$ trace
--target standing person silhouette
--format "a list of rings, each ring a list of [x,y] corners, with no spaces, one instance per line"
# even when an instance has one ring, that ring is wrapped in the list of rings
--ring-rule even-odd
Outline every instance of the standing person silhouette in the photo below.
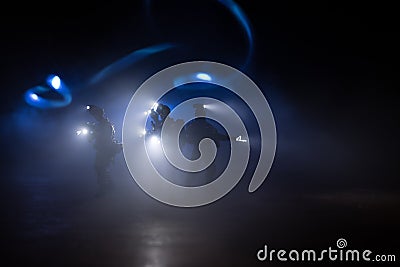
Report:
[[[171,111],[171,109],[166,105],[161,103],[157,103],[151,110],[150,114],[152,129],[151,128],[151,133],[160,136],[162,127],[164,122],[168,116]]]
[[[219,149],[221,141],[228,141],[229,137],[223,134],[219,133],[215,126],[209,122],[206,116],[206,109],[204,105],[200,104],[194,104],[193,107],[195,110],[195,117],[201,117],[198,122],[193,122],[188,123],[185,127],[186,133],[185,141],[192,146],[192,150],[191,157],[192,160],[196,159],[200,157],[200,152],[198,148],[198,145],[201,140],[205,138],[211,138],[216,144]],[[215,160],[208,168],[204,170],[205,180],[207,181],[211,181],[215,178],[217,170]]]
[[[115,132],[114,125],[110,121],[105,115],[104,109],[94,105],[88,105],[86,108],[90,115],[91,115],[95,118],[96,122],[90,124],[90,140],[93,144],[93,146],[96,151],[95,161],[94,165],[96,174],[97,175],[98,191],[96,195],[100,195],[104,193],[112,186],[112,182],[109,168],[111,164],[114,160],[116,154],[122,151],[122,144],[115,140]]]

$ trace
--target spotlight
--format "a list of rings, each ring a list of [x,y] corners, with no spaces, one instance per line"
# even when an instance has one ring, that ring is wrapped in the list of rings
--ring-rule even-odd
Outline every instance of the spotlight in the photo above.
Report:
[[[90,108],[90,106],[88,104],[86,107],[86,110],[89,110]]]
[[[57,76],[53,76],[50,81],[51,86],[55,89],[57,90],[59,89],[61,85],[61,81],[59,77]]]
[[[158,137],[156,136],[152,136],[150,140],[151,144],[153,145],[160,144],[160,141]]]
[[[211,81],[212,79],[210,75],[206,73],[198,73],[196,76],[198,79],[206,81]]]
[[[27,90],[24,95],[25,101],[30,105],[39,108],[43,109],[56,108],[64,107],[70,104],[72,100],[71,94],[67,86],[62,81],[59,76],[51,74],[52,75],[48,75],[45,81],[45,84],[35,86]],[[62,99],[58,99],[46,98],[44,94],[51,91],[55,91],[59,95],[60,95]]]
[[[31,93],[30,96],[31,99],[35,101],[38,101],[39,99],[38,95],[34,93]]]
[[[87,128],[83,128],[81,129],[76,131],[76,135],[79,135],[77,136],[82,135],[86,135],[90,132],[89,131]]]

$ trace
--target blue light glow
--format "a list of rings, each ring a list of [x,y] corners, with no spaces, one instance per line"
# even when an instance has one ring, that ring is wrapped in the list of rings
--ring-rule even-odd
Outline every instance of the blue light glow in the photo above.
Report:
[[[218,0],[218,2],[225,6],[233,15],[243,28],[246,34],[248,41],[248,46],[249,46],[245,63],[243,64],[242,68],[245,69],[249,63],[253,53],[253,35],[250,22],[243,10],[240,7],[234,0]],[[147,16],[151,18],[150,13],[151,0],[145,0],[145,4]]]
[[[245,68],[249,62],[251,57],[253,53],[253,36],[249,20],[239,5],[232,0],[219,0],[219,2],[228,8],[235,17],[240,23],[244,29],[246,33],[248,39],[249,47],[247,58],[245,63],[243,67]]]
[[[141,60],[145,59],[145,58],[154,54],[162,52],[175,47],[175,44],[165,43],[151,46],[141,49],[137,50],[118,60],[104,68],[100,71],[91,79],[91,83],[99,82],[99,81],[128,67]]]
[[[49,75],[46,81],[46,85],[41,85],[35,86],[29,89],[25,93],[25,101],[30,105],[35,107],[44,109],[65,107],[71,103],[72,99],[71,93],[68,88],[58,76],[54,75]],[[54,99],[46,98],[40,95],[44,95],[50,91],[54,91],[62,96],[62,99]]]
[[[232,14],[240,24],[243,28],[246,34],[248,42],[248,49],[247,53],[246,60],[242,66],[242,69],[246,69],[253,55],[253,35],[250,22],[243,10],[240,7],[235,1],[231,0],[218,0],[218,2],[225,6]],[[150,10],[152,0],[145,0],[145,5],[146,9],[147,17],[151,17]]]
[[[210,75],[206,73],[198,73],[196,76],[198,79],[206,81],[211,81],[212,79]]]

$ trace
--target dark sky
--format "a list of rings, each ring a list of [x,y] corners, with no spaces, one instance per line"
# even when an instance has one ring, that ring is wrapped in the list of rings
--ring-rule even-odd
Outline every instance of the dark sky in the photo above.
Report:
[[[216,203],[199,208],[183,209],[166,206],[147,196],[133,181],[126,167],[123,156],[119,155],[113,168],[116,187],[113,194],[101,199],[93,198],[96,187],[93,165],[94,152],[91,146],[74,135],[75,127],[90,118],[80,109],[89,102],[103,106],[116,127],[117,139],[121,137],[123,115],[134,90],[146,79],[157,71],[174,64],[191,60],[209,60],[224,63],[240,69],[246,60],[249,46],[245,31],[228,9],[216,1],[142,1],[95,3],[86,6],[73,2],[39,3],[34,1],[28,4],[13,3],[2,10],[0,31],[2,59],[1,92],[1,133],[2,156],[0,190],[1,261],[8,266],[261,266],[268,263],[256,262],[256,252],[265,244],[275,248],[323,248],[334,246],[338,238],[345,238],[351,248],[370,249],[377,253],[396,254],[399,261],[400,186],[399,177],[399,96],[397,83],[398,43],[397,13],[393,4],[359,2],[354,4],[331,2],[321,3],[246,1],[237,1],[251,23],[254,39],[252,56],[244,72],[256,82],[268,100],[275,117],[278,141],[275,161],[267,179],[258,191],[252,194],[246,192],[251,177],[248,172],[235,189]],[[49,73],[58,73],[71,88],[73,102],[66,108],[42,110],[31,107],[24,102],[23,95],[27,89],[42,82]],[[177,43],[178,47],[162,53],[153,55],[94,85],[87,85],[90,78],[103,68],[135,50],[166,42]],[[276,261],[276,266],[291,266]]]

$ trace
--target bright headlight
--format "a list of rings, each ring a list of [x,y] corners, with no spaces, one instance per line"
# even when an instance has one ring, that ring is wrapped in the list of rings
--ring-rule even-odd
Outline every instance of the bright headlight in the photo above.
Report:
[[[79,135],[86,135],[90,132],[89,131],[87,128],[83,128],[81,129],[76,131],[76,134]]]
[[[153,145],[160,144],[160,139],[156,136],[152,136],[150,140],[151,144]]]

